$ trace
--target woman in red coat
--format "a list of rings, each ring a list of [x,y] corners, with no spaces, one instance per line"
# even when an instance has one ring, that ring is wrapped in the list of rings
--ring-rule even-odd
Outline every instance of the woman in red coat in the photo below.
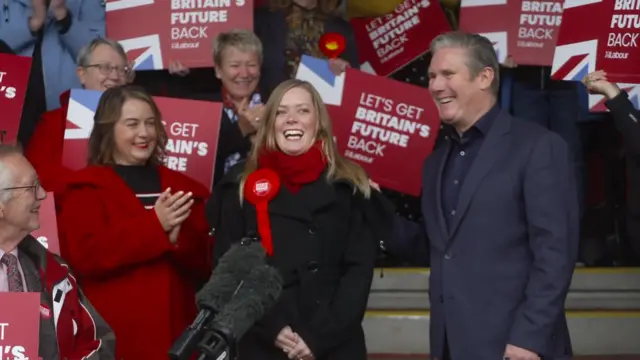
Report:
[[[164,149],[167,139],[159,110],[150,96],[141,88],[130,86],[109,88],[101,97],[95,116],[96,123],[89,139],[89,166],[70,176],[62,202],[61,219],[64,226],[61,241],[61,253],[76,273],[87,296],[114,331],[117,339],[116,358],[127,360],[150,359],[166,359],[168,350],[173,342],[196,316],[195,297],[196,288],[209,276],[211,269],[212,240],[209,236],[204,213],[204,202],[209,193],[205,187],[184,175],[163,166]]]

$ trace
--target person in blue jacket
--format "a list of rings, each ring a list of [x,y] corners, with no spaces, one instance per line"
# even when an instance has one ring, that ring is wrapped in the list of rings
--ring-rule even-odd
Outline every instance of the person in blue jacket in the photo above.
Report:
[[[0,15],[0,39],[10,46],[17,55],[33,56],[33,61],[41,64],[45,86],[47,111],[60,106],[59,95],[66,90],[81,87],[75,74],[77,69],[76,58],[80,49],[94,38],[105,36],[105,0],[0,0],[2,4]]]

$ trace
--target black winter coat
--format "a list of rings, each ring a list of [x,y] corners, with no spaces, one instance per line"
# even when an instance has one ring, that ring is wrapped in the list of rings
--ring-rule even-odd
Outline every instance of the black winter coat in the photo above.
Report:
[[[278,303],[239,342],[239,360],[268,360],[287,359],[286,354],[274,345],[277,335],[287,324],[300,335],[318,360],[367,360],[364,332],[361,325],[366,308],[380,241],[390,233],[393,214],[388,202],[375,190],[370,200],[354,193],[352,184],[344,182],[328,183],[324,175],[317,181],[302,188],[297,194],[293,194],[283,185],[268,206],[273,238],[274,254],[269,260],[270,264],[279,270],[284,280],[284,288]],[[245,200],[241,208],[239,197],[239,180],[244,164],[239,164],[230,170],[216,187],[208,206],[208,218],[215,232],[214,259],[219,259],[233,243],[252,232],[256,233],[255,208]]]

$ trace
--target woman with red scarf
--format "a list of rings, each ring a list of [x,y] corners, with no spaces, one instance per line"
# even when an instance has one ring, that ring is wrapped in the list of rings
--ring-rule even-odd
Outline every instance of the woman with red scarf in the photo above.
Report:
[[[220,258],[230,245],[245,236],[258,235],[269,257],[270,264],[279,270],[284,280],[284,289],[278,303],[240,340],[239,360],[305,359],[330,360],[367,360],[364,334],[361,324],[366,308],[379,243],[390,228],[387,224],[393,217],[379,192],[372,190],[367,175],[362,168],[341,156],[334,142],[328,112],[318,93],[309,83],[294,79],[285,81],[274,90],[268,102],[248,160],[230,170],[216,187],[207,209],[208,220],[215,229],[214,259]]]

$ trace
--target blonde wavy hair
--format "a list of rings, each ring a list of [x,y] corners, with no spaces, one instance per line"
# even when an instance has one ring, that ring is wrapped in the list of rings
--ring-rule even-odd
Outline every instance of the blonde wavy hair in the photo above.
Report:
[[[266,105],[257,134],[249,156],[245,164],[244,172],[241,177],[239,193],[242,202],[244,185],[248,176],[258,168],[258,159],[262,149],[277,150],[278,146],[276,142],[275,127],[277,112],[283,97],[290,90],[296,88],[302,88],[310,94],[318,125],[316,140],[320,140],[322,144],[322,149],[327,161],[326,179],[331,183],[337,180],[344,180],[354,185],[354,194],[358,191],[366,198],[370,198],[371,190],[368,175],[360,166],[340,155],[333,139],[331,120],[326,107],[321,97],[314,87],[308,82],[296,79],[291,79],[283,82],[274,89]]]

